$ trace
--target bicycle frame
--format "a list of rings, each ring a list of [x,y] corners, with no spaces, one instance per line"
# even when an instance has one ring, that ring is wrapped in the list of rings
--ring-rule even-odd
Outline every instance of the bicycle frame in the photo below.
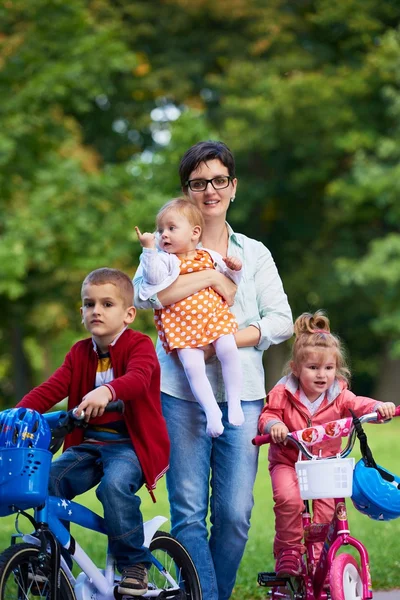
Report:
[[[23,510],[10,504],[10,508],[17,512],[16,525],[17,533],[12,536],[12,544],[19,538],[24,542],[41,548],[40,559],[48,558],[51,567],[49,579],[51,583],[50,600],[56,600],[59,583],[59,570],[61,566],[73,589],[77,600],[114,600],[116,586],[121,577],[115,573],[114,559],[107,548],[104,570],[100,570],[67,529],[66,522],[77,524],[84,528],[107,536],[107,526],[104,518],[88,508],[74,501],[48,495],[46,487],[39,507],[35,508],[33,518]],[[168,593],[153,586],[141,597],[145,598],[157,597],[164,598],[172,598],[171,592],[181,590],[176,574],[171,574],[151,552],[151,563],[169,585]],[[55,436],[55,449],[50,450],[54,453],[60,446],[58,439],[62,440],[68,430],[65,419],[67,416],[74,423],[78,422],[83,423],[83,415],[77,416],[72,412],[59,411],[44,415],[53,431],[59,429],[63,436]],[[144,535],[144,546],[148,548],[160,526],[168,520],[162,516],[157,516],[143,523]],[[59,550],[60,546],[66,549],[82,571],[76,579],[67,562]],[[35,530],[29,534],[22,533],[18,526],[18,514],[23,514],[34,524]],[[108,407],[113,408],[122,405],[119,401]]]
[[[344,546],[352,546],[359,552],[363,584],[363,600],[372,600],[372,583],[370,573],[368,551],[362,543],[350,535],[345,498],[334,498],[335,511],[330,524],[315,524],[311,522],[311,514],[306,510],[302,515],[302,520],[307,558],[307,580],[306,585],[307,593],[306,600],[323,599],[327,597],[323,590],[323,586],[334,558],[339,549]],[[322,550],[317,565],[314,559],[314,544],[318,542],[324,542]]]
[[[53,496],[49,496],[45,506],[35,511],[35,521],[42,527],[47,525],[49,529],[62,546],[68,550],[73,548],[72,557],[88,578],[99,593],[98,600],[112,596],[115,583],[115,573],[113,559],[107,552],[106,567],[103,574],[69,532],[61,521],[75,523],[85,528],[102,534],[107,535],[106,527],[104,519],[89,509],[75,502]],[[157,516],[143,524],[145,539],[144,545],[148,548],[154,534],[161,525],[168,520],[162,516]],[[79,585],[76,589],[76,581],[62,555],[61,562],[63,568],[75,589],[77,600],[79,600]],[[29,534],[22,536],[23,541],[40,545],[40,539]],[[152,561],[156,568],[163,570],[162,566],[152,555]],[[178,588],[178,584],[170,577],[170,583]],[[149,591],[144,597],[150,597],[154,594]]]

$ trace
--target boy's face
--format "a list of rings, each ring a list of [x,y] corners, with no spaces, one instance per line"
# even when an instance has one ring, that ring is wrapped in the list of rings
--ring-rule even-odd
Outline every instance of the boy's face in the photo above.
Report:
[[[118,333],[127,325],[134,321],[136,313],[136,309],[132,306],[127,307],[117,287],[111,283],[97,285],[89,284],[85,285],[83,289],[81,313],[85,327],[93,336],[94,340],[101,350],[107,350],[108,345],[112,342]]]

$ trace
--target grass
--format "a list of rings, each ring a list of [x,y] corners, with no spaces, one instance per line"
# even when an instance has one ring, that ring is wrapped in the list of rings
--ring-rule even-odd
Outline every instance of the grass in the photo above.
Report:
[[[257,572],[273,570],[272,544],[274,529],[274,520],[270,481],[267,468],[267,447],[262,447],[260,453],[260,465],[254,493],[255,499],[248,544],[240,567],[232,600],[254,600],[267,598],[266,589],[259,588],[257,584]],[[362,541],[368,549],[370,560],[373,589],[383,589],[400,588],[400,556],[398,550],[398,541],[400,537],[400,519],[388,522],[376,522],[357,512],[349,500],[348,505],[349,519],[352,535]],[[386,468],[394,472],[399,472],[399,462],[396,450],[400,436],[400,418],[382,426],[366,425],[369,444],[377,461]],[[87,549],[94,560],[100,565],[104,563],[105,547],[105,538],[99,534],[93,533],[74,525],[71,531],[83,548]],[[159,484],[156,491],[157,503],[153,504],[146,490],[141,491],[143,519],[149,519],[157,515],[169,516],[169,511],[164,478]],[[10,534],[14,532],[14,517],[3,517],[0,535],[0,547],[4,548],[9,545]],[[78,499],[81,503],[101,513],[101,506],[97,500],[93,490]],[[25,532],[30,532],[31,525],[25,520],[21,520],[20,527]],[[359,453],[354,451],[353,456],[358,459]],[[163,527],[169,530],[169,521]]]

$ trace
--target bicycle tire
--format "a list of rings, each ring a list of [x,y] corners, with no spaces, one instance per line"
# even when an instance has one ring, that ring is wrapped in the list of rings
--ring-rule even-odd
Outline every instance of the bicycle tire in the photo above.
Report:
[[[35,545],[22,543],[11,546],[4,551],[0,556],[0,600],[47,600],[50,596],[51,586],[50,579],[50,566],[40,567],[39,562],[39,556],[41,549]],[[64,571],[60,568],[60,583],[59,596],[60,600],[76,600],[74,592],[70,582]]]
[[[189,554],[183,545],[171,535],[163,531],[157,531],[151,541],[149,548],[153,556],[162,564],[165,569],[174,579],[184,593],[185,600],[202,600],[202,595],[200,583],[196,568]],[[172,585],[153,564],[148,573],[149,583],[149,589],[162,589],[166,590],[173,589]]]
[[[358,563],[350,554],[345,553],[336,556],[332,563],[330,571],[330,591],[332,600],[363,600],[363,595],[362,578]]]

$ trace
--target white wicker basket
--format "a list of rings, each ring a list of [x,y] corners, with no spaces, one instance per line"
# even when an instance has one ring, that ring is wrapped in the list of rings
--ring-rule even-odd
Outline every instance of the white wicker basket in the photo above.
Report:
[[[320,459],[296,462],[295,466],[300,488],[300,494],[302,499],[313,499],[350,497],[352,493],[353,472],[355,463],[355,458],[335,458],[333,459]]]

